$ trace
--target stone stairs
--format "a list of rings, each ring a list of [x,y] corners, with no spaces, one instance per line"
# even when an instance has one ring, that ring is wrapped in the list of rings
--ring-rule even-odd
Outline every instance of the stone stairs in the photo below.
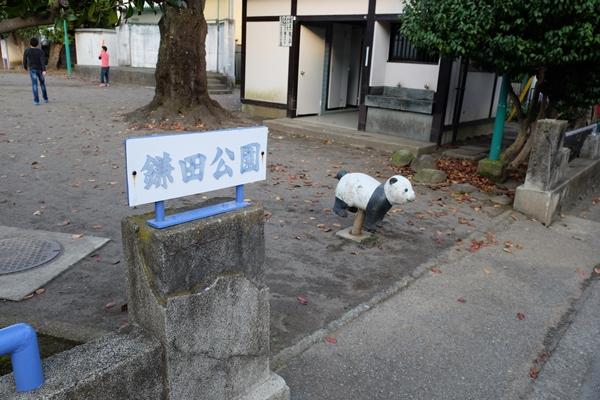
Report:
[[[232,88],[229,86],[227,77],[219,73],[215,72],[211,72],[207,72],[208,88],[210,94],[228,94],[232,93]]]

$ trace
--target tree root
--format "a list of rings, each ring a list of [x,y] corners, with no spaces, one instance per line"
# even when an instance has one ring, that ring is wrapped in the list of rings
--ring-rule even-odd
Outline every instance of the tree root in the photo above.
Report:
[[[192,106],[184,107],[166,102],[158,102],[154,100],[149,104],[125,115],[125,119],[131,123],[132,128],[137,129],[157,129],[187,131],[203,131],[252,125],[252,123],[236,114],[223,108],[214,100],[207,98],[207,101]]]

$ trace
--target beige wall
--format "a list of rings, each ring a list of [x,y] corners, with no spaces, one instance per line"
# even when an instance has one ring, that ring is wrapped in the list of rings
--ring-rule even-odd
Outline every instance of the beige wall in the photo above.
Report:
[[[368,13],[368,0],[298,0],[297,11],[297,15],[338,15],[343,14],[347,15],[364,14]]]
[[[230,20],[234,20],[235,28],[235,40],[237,44],[241,44],[242,20],[242,0],[206,0],[204,13],[206,20],[211,21],[228,19]]]
[[[29,47],[28,39],[24,40],[18,39],[14,34],[10,34],[7,39],[9,64],[13,68],[22,65],[23,53],[26,48]]]
[[[287,104],[287,89],[289,54],[289,47],[279,47],[279,22],[248,22],[247,27],[245,83],[245,98],[249,99],[283,104]]]
[[[207,20],[226,19],[233,19],[233,10],[234,6],[231,4],[231,11],[230,7],[231,0],[207,0],[205,4],[204,16]]]
[[[248,0],[248,5],[247,16],[274,16],[291,15],[291,0]]]
[[[402,13],[404,6],[405,1],[401,0],[377,0],[376,7],[376,14],[398,14]]]

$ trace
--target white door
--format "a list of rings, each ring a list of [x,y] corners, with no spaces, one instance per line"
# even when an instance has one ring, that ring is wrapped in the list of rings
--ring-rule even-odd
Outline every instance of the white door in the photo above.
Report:
[[[301,26],[300,31],[300,39],[298,77],[297,105],[296,114],[298,115],[319,114],[321,110],[321,104],[323,85],[323,77],[325,46],[325,28],[317,27],[309,27]]]

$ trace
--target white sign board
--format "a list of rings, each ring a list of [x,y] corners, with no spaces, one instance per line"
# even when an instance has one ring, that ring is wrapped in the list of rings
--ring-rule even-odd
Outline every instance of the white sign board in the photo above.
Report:
[[[292,47],[293,26],[294,16],[280,16],[280,25],[279,46],[282,47]]]
[[[139,137],[127,139],[125,143],[126,152],[127,186],[129,205],[133,206],[182,197],[254,182],[266,179],[267,145],[268,130],[265,126],[195,133]]]

